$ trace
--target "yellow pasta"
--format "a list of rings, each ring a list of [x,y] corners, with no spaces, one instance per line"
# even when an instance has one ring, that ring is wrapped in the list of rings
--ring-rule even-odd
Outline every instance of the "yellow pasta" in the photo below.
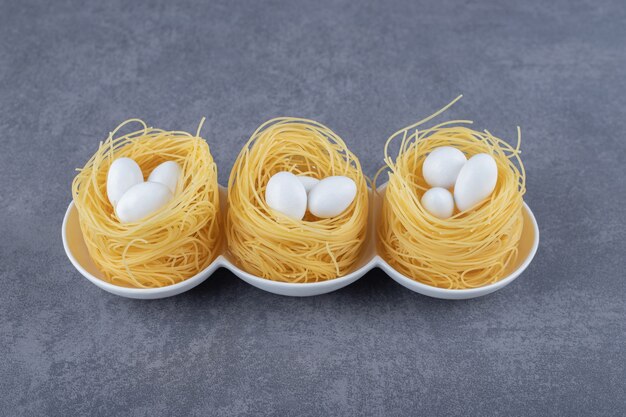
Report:
[[[360,256],[367,230],[369,196],[366,181],[357,158],[350,152],[343,141],[328,128],[312,120],[284,117],[268,121],[257,129],[239,155],[230,173],[228,193],[228,207],[225,230],[229,251],[236,263],[243,269],[252,274],[276,281],[307,283],[332,279],[349,273]],[[320,179],[335,175],[348,176],[357,184],[357,197],[343,213],[333,218],[319,219],[308,212],[303,220],[294,220],[272,211],[265,202],[265,187],[271,176],[280,171],[288,171],[298,175],[307,175]]]
[[[72,187],[73,199],[79,214],[81,230],[91,257],[107,281],[117,285],[142,288],[162,287],[180,282],[196,274],[207,266],[218,255],[220,240],[219,195],[217,179],[217,169],[206,141],[199,137],[202,121],[195,136],[186,132],[166,131],[149,127],[141,120],[131,119],[118,126],[100,146],[96,152],[74,179]],[[121,224],[115,215],[114,208],[107,198],[106,187],[108,169],[112,162],[119,157],[133,158],[141,168],[145,178],[159,164],[166,161],[175,161],[182,167],[182,173],[178,185],[179,192],[165,207],[138,222]],[[118,132],[132,123],[139,123],[142,129],[117,137]]]
[[[496,282],[503,277],[510,263],[515,259],[523,225],[523,196],[525,192],[525,172],[520,156],[521,134],[519,128],[517,146],[513,147],[487,131],[479,132],[464,126],[472,122],[465,120],[456,120],[442,123],[430,128],[417,128],[443,112],[458,100],[460,96],[434,115],[392,134],[385,146],[385,168],[389,168],[389,180],[385,189],[380,221],[377,230],[379,252],[388,263],[405,276],[428,285],[450,289],[463,289],[479,287]],[[426,156],[434,149],[441,146],[452,146],[464,152],[468,158],[479,153],[488,153],[495,159],[498,170],[496,188],[489,198],[478,206],[464,212],[457,212],[449,219],[439,219],[426,211],[420,201],[423,194],[430,188],[422,177],[422,165]],[[389,156],[389,147],[394,139],[401,139],[400,148],[395,160]]]

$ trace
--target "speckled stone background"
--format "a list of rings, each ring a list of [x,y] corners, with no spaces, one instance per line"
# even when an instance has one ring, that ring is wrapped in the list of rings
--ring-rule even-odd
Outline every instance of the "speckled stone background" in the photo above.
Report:
[[[174,2],[0,1],[0,416],[302,415],[621,416],[626,414],[625,162],[626,158],[626,4],[621,0],[557,1],[317,2]],[[461,92],[466,97],[444,117],[474,119],[477,125],[512,140],[518,123],[523,129],[523,151],[528,175],[526,199],[539,220],[543,240],[534,262],[516,282],[496,294],[469,301],[453,302],[431,299],[408,291],[377,270],[337,293],[306,299],[285,298],[254,289],[223,269],[193,291],[170,299],[145,302],[116,297],[96,288],[76,272],[64,255],[60,231],[75,168],[84,164],[107,133],[127,117],[139,117],[162,128],[195,130],[202,115],[207,117],[205,130],[224,185],[236,155],[253,130],[266,119],[285,114],[321,120],[342,136],[360,158],[369,176],[381,165],[383,144],[390,133],[440,108]]]

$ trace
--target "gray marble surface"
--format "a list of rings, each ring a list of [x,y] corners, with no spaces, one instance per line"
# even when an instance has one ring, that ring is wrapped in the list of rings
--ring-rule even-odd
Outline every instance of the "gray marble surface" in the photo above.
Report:
[[[318,2],[172,2],[41,2],[0,0],[0,416],[152,415],[336,415],[617,416],[626,414],[625,162],[626,158],[626,4],[621,0],[558,1]],[[63,253],[60,231],[75,168],[83,164],[110,130],[127,117],[139,117],[162,128],[195,130],[202,115],[208,117],[204,131],[219,166],[220,182],[225,183],[236,155],[252,131],[265,120],[282,114],[315,118],[337,131],[359,156],[369,176],[381,165],[383,142],[390,133],[438,109],[461,92],[466,97],[444,117],[475,119],[476,125],[513,140],[516,124],[522,126],[524,159],[528,174],[526,199],[540,222],[542,241],[536,259],[522,277],[502,291],[480,299],[457,302],[434,300],[405,290],[376,269],[348,288],[316,298],[296,299],[272,295],[250,287],[223,269],[193,291],[170,299],[146,302],[118,298],[97,289],[75,271]]]

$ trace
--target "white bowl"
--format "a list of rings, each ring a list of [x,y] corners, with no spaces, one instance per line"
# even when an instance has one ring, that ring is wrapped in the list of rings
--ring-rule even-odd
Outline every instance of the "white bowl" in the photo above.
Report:
[[[517,257],[507,269],[508,275],[493,284],[471,289],[445,289],[431,286],[414,280],[398,272],[384,260],[381,256],[377,255],[377,261],[376,265],[386,272],[393,280],[410,290],[434,298],[456,300],[476,298],[492,293],[506,286],[516,279],[529,265],[537,252],[539,241],[539,231],[537,221],[528,205],[524,202],[523,209],[524,222],[519,244]],[[379,218],[387,182],[378,187],[372,210],[375,217]]]
[[[299,297],[314,296],[332,292],[342,288],[356,281],[374,267],[376,263],[376,259],[371,259],[370,261],[361,266],[350,274],[335,279],[312,283],[291,283],[275,281],[263,278],[247,273],[228,261],[227,268],[242,280],[255,287],[268,292],[281,295]]]
[[[113,284],[104,280],[102,272],[96,267],[89,254],[80,228],[78,212],[73,202],[71,202],[64,217],[62,229],[62,238],[65,251],[70,261],[79,272],[93,284],[106,291],[119,296],[138,299],[155,299],[164,298],[180,294],[193,288],[208,278],[221,265],[222,259],[221,255],[202,271],[186,280],[176,284],[164,287],[147,289],[126,287]]]
[[[375,249],[374,231],[372,222],[370,221],[366,243],[362,254],[353,271],[347,275],[333,279],[319,282],[309,283],[293,283],[274,281],[253,275],[239,268],[235,263],[230,261],[228,252],[225,253],[225,265],[223,265],[245,282],[258,288],[271,293],[288,296],[302,297],[319,295],[332,292],[342,288],[358,280],[377,265],[377,259]]]
[[[375,219],[379,218],[379,213],[386,185],[382,185],[374,196],[370,191],[370,213],[367,242],[362,255],[353,272],[335,279],[313,283],[289,283],[270,280],[250,274],[237,266],[232,261],[227,250],[202,271],[187,280],[166,287],[147,289],[122,287],[103,280],[103,275],[94,264],[87,250],[79,224],[78,213],[72,201],[69,206],[65,215],[62,228],[63,243],[67,256],[78,271],[91,282],[105,291],[124,297],[140,299],[154,299],[170,297],[190,290],[204,281],[218,268],[225,267],[245,282],[262,290],[280,295],[301,297],[319,295],[338,290],[356,281],[373,268],[379,267],[398,283],[415,292],[432,297],[451,300],[474,298],[491,293],[506,286],[518,277],[531,262],[537,250],[539,241],[539,232],[536,220],[530,208],[524,203],[524,223],[517,260],[509,267],[508,275],[494,284],[472,289],[452,290],[437,288],[416,281],[397,272],[376,253]],[[226,189],[220,186],[220,198],[224,209],[226,200]]]
[[[469,299],[478,297],[492,293],[506,286],[516,279],[528,266],[536,254],[539,242],[539,232],[537,222],[530,208],[524,202],[524,224],[517,258],[509,267],[507,271],[509,274],[500,280],[492,284],[476,288],[468,289],[460,289],[456,290],[439,288],[424,284],[414,280],[400,273],[391,267],[385,260],[378,256],[378,266],[386,272],[393,280],[412,291],[431,297],[442,299],[454,300]]]

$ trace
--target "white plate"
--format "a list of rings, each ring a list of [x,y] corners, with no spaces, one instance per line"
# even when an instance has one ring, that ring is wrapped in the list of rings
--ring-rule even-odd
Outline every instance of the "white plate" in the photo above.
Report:
[[[91,282],[105,291],[124,297],[140,299],[156,299],[174,296],[189,290],[203,282],[219,267],[225,267],[245,282],[262,290],[281,295],[301,297],[319,295],[338,290],[356,281],[373,268],[379,267],[398,283],[411,290],[430,297],[453,300],[474,298],[494,292],[508,285],[520,275],[531,262],[537,250],[539,241],[539,232],[537,222],[530,208],[524,203],[524,223],[517,260],[509,267],[509,274],[496,283],[474,289],[452,290],[437,288],[416,281],[397,272],[376,253],[376,242],[375,223],[373,219],[377,218],[384,193],[384,184],[374,198],[370,198],[371,205],[367,243],[360,260],[354,271],[345,276],[326,281],[314,283],[288,283],[269,280],[243,271],[232,262],[227,251],[218,257],[205,269],[187,280],[165,287],[148,289],[130,288],[116,285],[103,280],[103,274],[98,270],[88,253],[79,224],[78,213],[73,202],[68,206],[62,226],[62,237],[66,254],[76,269]],[[222,204],[226,201],[226,189],[220,186],[220,197]]]

